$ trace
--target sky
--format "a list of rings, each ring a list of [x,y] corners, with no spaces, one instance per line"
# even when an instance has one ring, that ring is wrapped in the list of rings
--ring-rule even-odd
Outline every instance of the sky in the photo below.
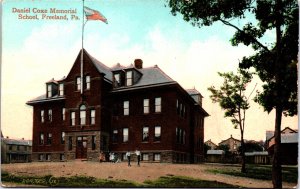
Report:
[[[151,0],[85,0],[85,6],[99,11],[108,19],[108,24],[98,21],[88,21],[85,26],[84,35],[84,48],[95,58],[110,67],[118,63],[129,66],[137,58],[141,58],[144,63],[143,68],[157,65],[168,75],[186,89],[195,88],[203,95],[203,108],[211,115],[205,119],[205,141],[210,139],[216,143],[226,139],[231,135],[235,138],[240,139],[240,129],[234,129],[229,119],[224,118],[224,113],[218,104],[213,104],[209,97],[210,93],[207,88],[213,85],[218,87],[223,83],[217,72],[228,72],[237,70],[239,60],[254,53],[251,47],[240,45],[236,47],[231,46],[230,40],[235,30],[219,23],[206,27],[198,28],[183,20],[181,15],[173,16],[170,12],[170,8],[165,5],[167,1]],[[12,138],[19,138],[32,139],[33,107],[26,105],[26,102],[46,92],[45,82],[53,79],[60,79],[68,74],[81,48],[82,24],[82,0],[3,0],[2,5],[2,52],[1,75],[1,128],[3,135]],[[262,107],[251,101],[250,108],[246,113],[245,139],[252,140],[265,140],[266,130],[274,130],[275,115],[274,110],[269,114],[263,111]],[[67,14],[67,20],[42,19],[43,15],[54,16],[55,14],[49,13],[51,8],[66,10],[76,10],[75,14]],[[289,127],[293,129],[298,129],[298,117],[282,118],[282,128]],[[248,87],[248,95],[257,82],[256,90],[261,90],[261,81],[256,76]],[[270,31],[262,40],[266,43],[271,43],[275,38],[274,32]],[[37,15],[38,19],[19,19],[20,14],[24,17]],[[234,21],[239,28],[248,21]],[[23,12],[30,7],[30,13],[19,13],[16,10]],[[80,19],[71,19],[72,15],[76,16]],[[33,13],[33,11],[44,12],[48,13]]]

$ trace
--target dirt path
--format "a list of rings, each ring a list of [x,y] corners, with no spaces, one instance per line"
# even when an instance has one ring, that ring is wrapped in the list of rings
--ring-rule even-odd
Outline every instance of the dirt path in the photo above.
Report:
[[[153,180],[158,178],[161,176],[171,175],[182,176],[186,176],[206,180],[217,181],[230,184],[237,185],[244,187],[259,188],[272,188],[272,182],[254,179],[230,176],[228,175],[215,174],[204,171],[207,169],[218,168],[222,168],[222,165],[202,164],[198,165],[192,164],[171,164],[149,163],[142,163],[139,168],[134,162],[130,168],[125,162],[113,164],[114,163],[106,163],[88,162],[74,161],[72,162],[54,162],[48,163],[42,162],[38,162],[27,164],[3,164],[1,169],[10,173],[21,175],[48,175],[50,174],[56,177],[61,176],[73,176],[78,175],[91,176],[104,179],[122,179],[129,180],[141,183],[146,180]],[[283,183],[283,188],[292,188],[296,185],[292,183]]]

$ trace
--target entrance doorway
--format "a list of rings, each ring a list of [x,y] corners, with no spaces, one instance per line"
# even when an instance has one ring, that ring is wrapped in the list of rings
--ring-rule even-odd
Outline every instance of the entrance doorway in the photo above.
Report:
[[[77,138],[76,153],[76,159],[86,159],[87,157],[87,137],[79,136]]]

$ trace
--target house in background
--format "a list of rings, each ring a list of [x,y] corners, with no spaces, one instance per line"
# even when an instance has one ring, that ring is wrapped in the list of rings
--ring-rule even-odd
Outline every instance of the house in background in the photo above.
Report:
[[[238,150],[241,145],[241,141],[236,139],[232,137],[232,136],[231,134],[230,138],[227,139],[222,141],[218,144],[218,146],[225,145],[229,147],[229,151],[235,154],[239,153],[238,152]]]
[[[298,131],[296,130],[294,130],[288,127],[285,127],[281,132],[281,158],[282,164],[290,164],[294,165],[298,164]],[[274,149],[275,139],[273,135],[272,137],[267,140],[266,142],[267,150],[270,156],[272,157],[274,153]]]
[[[217,147],[217,145],[210,140],[212,139],[210,139],[204,143],[211,148],[209,149],[211,150],[215,150]]]
[[[207,153],[206,162],[213,163],[224,163],[225,152],[222,150],[208,150]]]
[[[191,163],[203,161],[204,155],[204,118],[209,114],[202,108],[202,96],[196,89],[186,90],[161,70],[157,65],[144,68],[142,59],[135,59],[134,65],[124,66],[118,64],[111,68],[106,66],[83,50],[83,67],[80,62],[81,51],[78,55],[67,77],[57,80],[52,79],[46,83],[46,93],[26,103],[33,107],[33,152],[32,157],[33,161],[61,161],[79,159],[85,159],[97,161],[101,150],[105,153],[113,152],[123,160],[127,150],[134,151],[138,148],[142,153],[142,161],[151,162],[158,162]]]
[[[246,160],[247,163],[256,164],[270,164],[270,160],[269,155],[267,151],[255,151],[253,152],[245,152]]]
[[[32,143],[31,140],[27,140],[21,139],[19,140],[15,139],[3,138],[3,135],[1,138],[1,163],[22,163],[31,162],[32,147]]]

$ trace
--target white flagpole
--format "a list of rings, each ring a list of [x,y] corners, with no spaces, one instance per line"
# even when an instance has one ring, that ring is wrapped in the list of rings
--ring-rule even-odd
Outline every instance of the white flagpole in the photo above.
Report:
[[[82,42],[81,57],[81,68],[80,66],[81,74],[81,87],[80,85],[81,90],[81,94],[83,94],[83,46],[84,30],[84,13],[85,15],[84,10],[84,0],[83,0],[83,4],[82,15]]]

